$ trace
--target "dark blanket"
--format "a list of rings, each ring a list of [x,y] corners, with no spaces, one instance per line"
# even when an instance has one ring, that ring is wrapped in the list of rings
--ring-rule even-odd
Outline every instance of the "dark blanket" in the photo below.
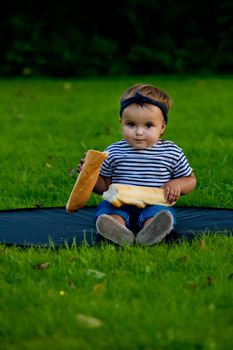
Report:
[[[85,207],[73,214],[67,213],[64,207],[61,208],[24,209],[0,211],[0,243],[9,245],[32,246],[49,246],[51,242],[56,247],[63,246],[66,244],[70,245],[75,241],[78,246],[85,241],[90,245],[96,244],[101,240],[95,229],[95,207]],[[176,240],[182,238],[190,239],[203,233],[208,233],[212,234],[217,233],[233,235],[233,209],[227,209],[208,208],[190,207],[174,207],[177,218],[177,224],[175,229],[169,236],[167,240]]]

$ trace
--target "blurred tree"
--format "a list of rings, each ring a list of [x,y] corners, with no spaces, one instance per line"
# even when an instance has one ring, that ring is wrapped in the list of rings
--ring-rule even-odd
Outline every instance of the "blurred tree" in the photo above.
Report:
[[[105,0],[97,2],[92,0],[86,1],[77,0],[64,2],[60,0],[34,2],[26,0],[21,0],[0,4],[0,74],[5,75],[30,74],[39,74],[67,76],[75,76],[95,74],[107,74],[183,72],[211,71],[216,72],[232,72],[233,61],[232,54],[232,43],[233,25],[232,16],[233,4],[232,0],[222,0],[218,2],[212,2],[208,0],[185,1],[159,0],[148,0],[143,2],[138,0],[119,0],[115,4]]]

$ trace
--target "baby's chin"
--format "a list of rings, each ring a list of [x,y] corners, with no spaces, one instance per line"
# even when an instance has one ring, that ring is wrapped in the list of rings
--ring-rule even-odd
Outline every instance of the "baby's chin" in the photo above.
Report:
[[[149,148],[154,144],[151,144],[145,141],[138,141],[136,142],[128,142],[133,148],[138,149],[145,149]]]

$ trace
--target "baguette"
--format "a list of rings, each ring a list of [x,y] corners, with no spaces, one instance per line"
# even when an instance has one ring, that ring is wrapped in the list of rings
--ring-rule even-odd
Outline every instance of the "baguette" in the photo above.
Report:
[[[108,191],[104,192],[102,198],[110,202],[113,206],[118,207],[127,204],[136,206],[139,208],[144,208],[149,205],[153,205],[157,204],[159,205],[170,206],[176,203],[175,202],[171,204],[166,201],[165,196],[165,190],[160,188],[147,187],[141,186],[128,185],[120,184],[110,184]]]
[[[107,157],[109,153],[93,150],[89,150],[86,155],[84,164],[83,168],[78,177],[73,188],[68,201],[66,205],[66,210],[69,212],[74,212],[81,208],[85,205],[89,198],[97,181],[102,163]]]

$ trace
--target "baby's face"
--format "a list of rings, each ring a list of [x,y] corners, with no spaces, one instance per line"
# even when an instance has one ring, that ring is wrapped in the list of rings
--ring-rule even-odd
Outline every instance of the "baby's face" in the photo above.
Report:
[[[133,147],[137,149],[144,149],[150,147],[156,143],[162,135],[165,130],[166,126],[163,116],[162,111],[158,107],[151,104],[146,104],[141,107],[140,105],[134,103],[125,108],[122,114],[121,122],[122,126],[123,134],[126,141]]]

